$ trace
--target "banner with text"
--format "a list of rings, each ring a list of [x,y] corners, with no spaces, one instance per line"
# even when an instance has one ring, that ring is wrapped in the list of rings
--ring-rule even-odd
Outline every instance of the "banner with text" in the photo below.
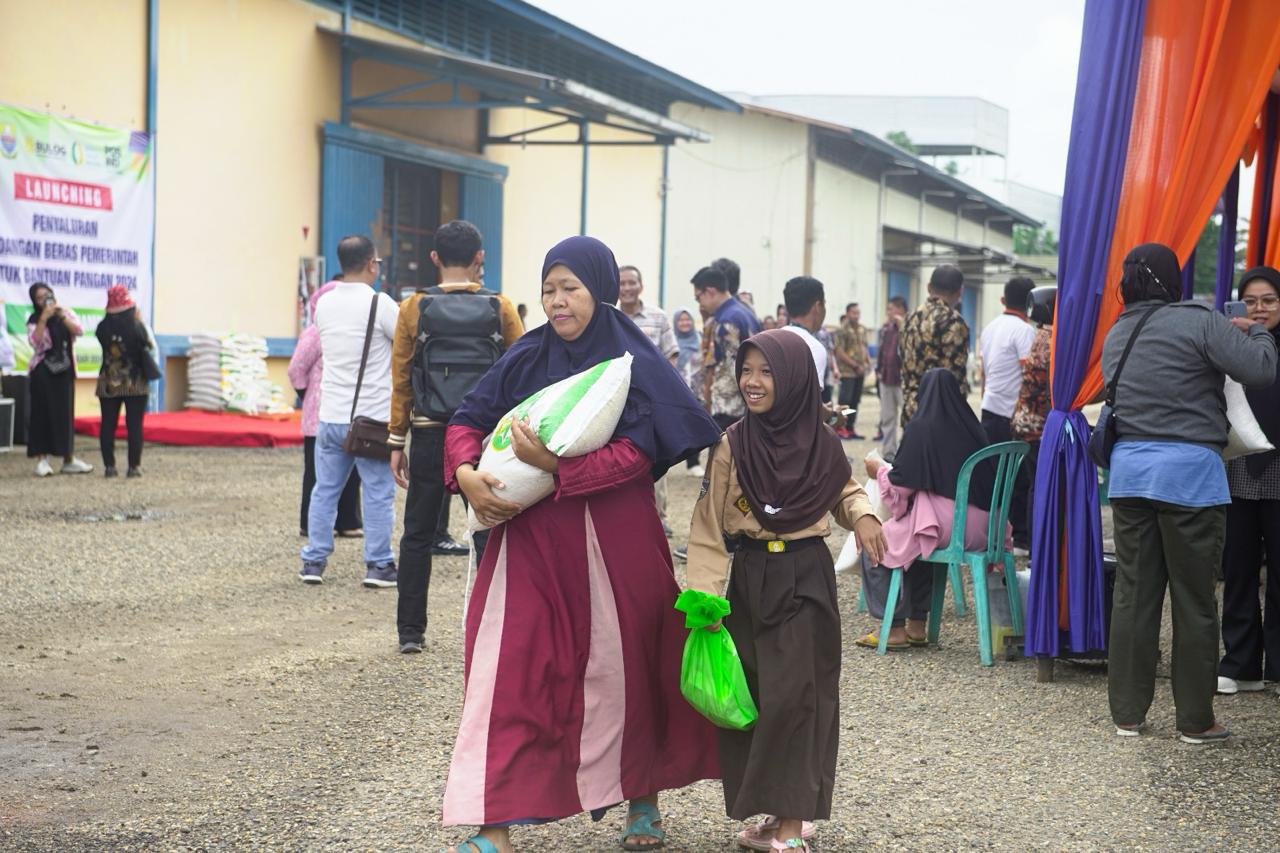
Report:
[[[4,320],[22,370],[29,350],[25,321],[31,311],[28,288],[39,281],[53,288],[59,304],[77,313],[86,333],[77,343],[77,371],[82,375],[96,375],[102,356],[92,332],[105,307],[107,287],[121,283],[129,288],[144,320],[148,319],[153,293],[151,265],[154,212],[152,149],[148,133],[115,129],[47,115],[0,104],[0,293],[8,304]]]

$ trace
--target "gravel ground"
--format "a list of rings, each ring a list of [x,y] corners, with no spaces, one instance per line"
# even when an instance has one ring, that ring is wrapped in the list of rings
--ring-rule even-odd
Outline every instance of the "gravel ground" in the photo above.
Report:
[[[363,590],[359,541],[341,541],[322,588],[303,587],[297,580],[297,497],[302,451],[210,450],[150,447],[143,480],[103,480],[98,474],[35,480],[25,456],[0,454],[4,542],[0,582],[0,847],[28,850],[203,850],[248,849],[435,850],[464,836],[439,824],[439,807],[461,701],[463,559],[437,559],[430,606],[430,652],[416,657],[395,654],[394,592]],[[855,611],[857,580],[840,579],[847,653],[843,670],[843,732],[834,818],[819,828],[821,849],[1278,849],[1280,700],[1271,692],[1218,699],[1219,714],[1237,734],[1226,746],[1195,748],[1177,743],[1166,673],[1162,673],[1148,737],[1118,740],[1109,726],[1103,667],[1059,664],[1056,683],[1036,684],[1031,661],[979,666],[973,619],[945,615],[941,648],[875,656],[851,645],[870,623]],[[725,817],[718,784],[704,783],[663,797],[672,850],[729,850],[736,825]],[[613,850],[621,818],[613,813],[600,825],[582,817],[515,833],[521,851]],[[673,519],[687,518],[698,483],[679,471],[669,485]],[[97,450],[85,442],[79,452],[96,462]],[[860,456],[870,445],[851,443],[849,452]]]

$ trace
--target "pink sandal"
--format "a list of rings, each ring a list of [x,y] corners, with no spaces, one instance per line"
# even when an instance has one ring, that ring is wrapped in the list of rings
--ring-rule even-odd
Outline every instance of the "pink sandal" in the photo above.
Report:
[[[758,823],[743,830],[736,835],[736,840],[739,846],[748,849],[760,851],[769,851],[777,849],[788,849],[784,846],[780,848],[774,847],[775,840],[774,835],[779,825],[778,817],[766,814]],[[802,821],[802,839],[807,840],[813,838],[816,833],[816,827],[814,823],[807,821]]]

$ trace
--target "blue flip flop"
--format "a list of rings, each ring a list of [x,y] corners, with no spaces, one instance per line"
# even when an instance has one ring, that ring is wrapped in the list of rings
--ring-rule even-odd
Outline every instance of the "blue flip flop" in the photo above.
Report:
[[[475,848],[476,853],[499,853],[498,849],[492,842],[480,835],[476,835],[462,842],[453,846],[454,850],[459,850],[468,844]],[[448,853],[447,847],[442,853]]]
[[[621,848],[627,851],[639,851],[656,850],[665,846],[665,831],[653,825],[662,820],[661,814],[655,806],[647,803],[633,803],[628,812],[628,825],[619,837]],[[658,839],[656,844],[643,844],[626,841],[629,836],[642,836]]]

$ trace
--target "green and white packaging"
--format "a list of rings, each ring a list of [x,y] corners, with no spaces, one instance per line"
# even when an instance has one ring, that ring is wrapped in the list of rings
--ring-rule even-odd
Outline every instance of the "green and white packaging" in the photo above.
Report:
[[[559,457],[581,456],[603,447],[611,438],[621,415],[630,387],[632,356],[627,354],[605,361],[547,387],[527,398],[504,416],[486,442],[478,470],[494,474],[507,487],[494,493],[503,499],[527,508],[555,491],[553,475],[518,460],[512,444],[511,431],[514,420],[527,418],[549,450]],[[469,521],[472,532],[486,529],[470,512]]]

